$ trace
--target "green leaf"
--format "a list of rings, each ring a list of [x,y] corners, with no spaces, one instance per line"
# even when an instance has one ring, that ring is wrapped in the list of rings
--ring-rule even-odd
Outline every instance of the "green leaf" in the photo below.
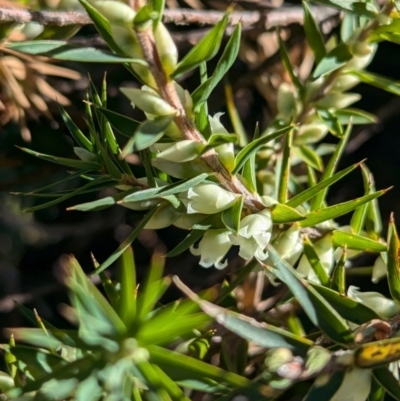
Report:
[[[352,13],[360,17],[374,18],[377,14],[377,11],[373,4],[369,2],[368,3],[364,3],[358,0],[319,0],[316,2],[339,10]]]
[[[384,401],[385,397],[385,389],[378,383],[374,377],[373,376],[371,383],[371,389],[368,397],[368,401]]]
[[[343,318],[356,324],[360,325],[370,321],[373,319],[379,319],[379,317],[374,311],[363,304],[352,299],[329,288],[316,284],[312,283],[311,285]]]
[[[97,138],[96,141],[96,146],[99,151],[105,167],[110,176],[116,180],[120,180],[122,177],[122,173],[118,166],[113,162],[113,158],[107,152],[104,148],[99,138]]]
[[[343,247],[347,246],[348,249],[352,249],[367,252],[385,252],[387,248],[386,244],[370,239],[366,237],[342,231],[338,230],[334,230],[332,235],[333,243],[337,246]]]
[[[305,220],[300,221],[299,224],[302,227],[309,227],[331,219],[334,219],[342,215],[346,214],[360,206],[377,198],[381,196],[387,192],[391,188],[379,191],[378,191],[360,198],[355,199],[351,201],[345,202],[311,212],[305,216]]]
[[[347,44],[342,43],[329,52],[327,53],[325,57],[321,59],[313,73],[313,78],[317,78],[321,76],[325,75],[334,71],[345,65],[353,57]]]
[[[171,76],[172,78],[176,78],[185,73],[199,66],[202,62],[207,61],[214,57],[218,51],[229,19],[229,15],[225,15],[221,21],[211,29],[209,33],[205,35],[189,53],[179,62],[175,71]]]
[[[79,146],[86,149],[90,152],[93,152],[93,144],[86,137],[82,132],[75,124],[72,120],[71,118],[64,108],[60,105],[59,106],[60,113],[65,123],[71,134]]]
[[[244,202],[244,196],[240,196],[231,208],[227,209],[222,212],[221,219],[226,228],[227,228],[231,231],[236,234],[239,230],[242,211],[243,206]]]
[[[346,13],[343,18],[342,21],[340,28],[340,34],[342,42],[347,42],[351,37],[355,31],[359,26],[359,19],[355,15],[348,13]]]
[[[305,219],[304,215],[299,212],[293,208],[287,205],[283,204],[276,204],[271,206],[271,216],[274,224],[284,224],[299,221]]]
[[[312,344],[312,341],[306,339],[279,328],[275,326],[264,323],[260,323],[251,318],[241,314],[233,312],[207,301],[201,299],[185,285],[175,275],[174,282],[182,292],[199,305],[202,310],[219,324],[241,337],[247,340],[252,341],[266,348],[278,348],[282,347],[291,349],[301,354],[305,355]]]
[[[360,79],[360,81],[371,85],[379,88],[395,95],[400,96],[400,81],[395,80],[391,78],[387,78],[377,74],[365,71],[353,71],[350,73]]]
[[[331,284],[330,288],[335,291],[339,292],[340,296],[344,296],[346,291],[346,284],[345,265],[347,254],[347,250],[346,245],[343,249],[342,255],[341,256],[334,267],[333,272],[332,270]]]
[[[194,229],[189,232],[189,233],[177,246],[167,253],[166,257],[174,257],[179,255],[188,249],[197,241],[204,235],[205,231],[203,230],[198,230]]]
[[[351,133],[351,128],[353,127],[349,123],[345,132],[341,138],[335,150],[326,166],[326,167],[322,175],[320,180],[321,182],[331,177],[335,171],[341,157],[344,151],[346,145]],[[320,208],[325,197],[327,192],[327,186],[325,188],[319,191],[313,199],[310,206],[310,211],[316,210]]]
[[[398,380],[394,376],[392,372],[386,367],[377,368],[373,369],[373,376],[376,380],[394,400],[400,401],[400,384]]]
[[[254,152],[247,160],[244,164],[242,171],[242,177],[244,178],[246,185],[250,192],[255,193],[257,192],[256,166],[255,162],[256,158],[256,154]],[[255,129],[253,137],[253,141],[259,138],[259,126],[257,122]],[[244,145],[245,146],[247,142],[247,137]]]
[[[105,209],[117,203],[114,197],[109,196],[109,197],[102,198],[95,201],[89,202],[87,202],[69,207],[67,210],[85,211],[97,211]]]
[[[304,253],[317,277],[323,286],[329,286],[330,282],[330,278],[324,267],[321,262],[320,259],[308,237],[304,237],[303,246],[304,244]]]
[[[127,238],[121,243],[117,250],[112,253],[96,270],[93,274],[98,274],[103,271],[107,268],[119,258],[132,243],[137,237],[157,210],[158,206],[156,206],[146,214],[140,222]]]
[[[168,185],[160,187],[143,190],[135,192],[123,198],[119,203],[124,203],[136,201],[140,201],[154,199],[182,192],[203,182],[208,177],[208,173],[203,173],[194,178],[186,180],[182,180],[178,182]]]
[[[110,48],[117,54],[122,54],[121,50],[114,40],[109,21],[98,11],[90,4],[85,0],[79,0],[79,1],[85,9],[87,13],[93,22],[97,30]]]
[[[119,270],[119,281],[120,286],[118,308],[118,314],[126,327],[130,327],[130,326],[136,315],[136,271],[133,251],[131,247],[127,247],[121,256]]]
[[[297,273],[286,261],[282,260],[278,252],[270,245],[268,246],[269,256],[267,263],[266,268],[272,272],[277,278],[287,285],[292,294],[304,310],[308,317],[314,325],[318,327],[330,338],[334,341],[340,344],[351,344],[354,340],[352,333],[345,321],[315,289],[308,283],[304,280],[300,279]]]
[[[79,160],[53,156],[40,153],[26,148],[18,147],[21,150],[31,155],[50,162],[78,169],[85,170],[93,170],[97,171],[103,169],[102,165],[96,162],[87,162]]]
[[[233,175],[237,174],[239,171],[250,157],[267,143],[280,137],[286,133],[294,127],[291,126],[287,126],[280,129],[271,134],[261,137],[253,141],[244,147],[237,155],[235,159],[235,166],[232,172]]]
[[[147,64],[144,60],[118,56],[106,51],[90,47],[85,47],[87,48],[72,45],[65,41],[45,40],[44,41],[36,40],[34,41],[27,41],[11,43],[7,45],[8,48],[23,53],[34,55],[39,55],[59,60],[79,62],[100,63],[120,63],[127,62],[147,66]]]
[[[217,85],[225,76],[237,57],[240,45],[241,30],[241,26],[239,23],[233,32],[221,57],[211,77],[203,83],[192,93],[192,97],[194,105],[194,111],[197,113],[200,107],[209,97]]]
[[[340,372],[335,372],[328,377],[326,382],[322,385],[318,384],[318,385],[314,384],[309,391],[306,396],[302,401],[315,401],[330,400],[338,390],[344,380],[345,372],[339,371]]]
[[[359,109],[351,108],[346,108],[348,109],[335,110],[334,113],[337,118],[339,123],[343,125],[346,125],[350,123],[354,125],[372,124],[377,122],[377,117],[372,114]]]
[[[302,91],[303,87],[303,86],[300,81],[293,69],[293,66],[288,54],[286,47],[280,36],[279,32],[278,31],[279,49],[280,55],[282,59],[283,64],[286,70],[290,77],[293,84],[297,89],[298,91]]]
[[[222,384],[226,383],[233,387],[251,387],[251,381],[244,377],[231,372],[226,371],[210,364],[203,362],[177,352],[168,350],[158,346],[149,345],[147,348],[150,354],[150,362],[155,364],[165,371],[169,372],[169,376],[174,380],[180,380],[195,379],[208,382],[210,380],[214,380],[218,383]],[[269,387],[263,385],[264,395],[267,396],[272,396],[273,392]]]
[[[134,132],[136,131],[140,124],[139,122],[123,115],[102,107],[96,106],[97,110],[104,115],[109,122],[118,132],[127,137],[131,138]]]
[[[361,163],[356,163],[328,178],[314,185],[290,199],[286,204],[287,206],[296,207],[302,204],[312,198],[322,190],[329,187],[342,178],[351,172],[358,167]]]
[[[278,196],[278,202],[283,204],[286,203],[288,195],[288,186],[291,166],[290,161],[291,148],[292,144],[293,136],[293,130],[291,130],[286,134],[286,138],[285,142],[282,157],[282,159],[279,177]]]
[[[108,188],[118,183],[114,180],[113,180],[106,176],[101,176],[95,180],[88,183],[78,188],[77,189],[57,198],[45,203],[25,209],[24,212],[28,212],[28,213],[32,212],[53,206],[73,197],[84,193],[96,191],[101,189]]]
[[[294,146],[292,149],[295,154],[305,163],[311,167],[319,171],[323,170],[323,162],[321,157],[309,146]]]
[[[329,131],[335,136],[339,138],[341,138],[343,134],[343,130],[338,118],[338,117],[326,109],[318,109],[317,112],[322,121],[324,121],[328,127]]]
[[[388,282],[390,293],[393,299],[400,302],[400,277],[399,254],[399,241],[396,228],[393,213],[390,218],[387,243],[388,243],[387,254],[388,258],[387,263],[387,272]]]
[[[155,19],[154,17],[154,22],[153,29],[155,29],[156,28],[158,23],[161,21],[165,6],[165,0],[152,0],[151,3],[152,8],[155,13],[156,13],[157,17]]]
[[[307,3],[304,0],[302,3],[303,7],[304,17],[304,28],[307,40],[307,42],[311,48],[313,52],[315,58],[315,62],[318,64],[323,58],[326,54],[326,50],[323,38],[320,30],[315,20]]]
[[[163,117],[158,117],[152,120],[148,120],[140,124],[125,146],[122,152],[121,157],[125,157],[133,151],[133,150],[138,151],[143,150],[149,147],[162,138],[165,132],[173,120],[173,116],[161,116]]]

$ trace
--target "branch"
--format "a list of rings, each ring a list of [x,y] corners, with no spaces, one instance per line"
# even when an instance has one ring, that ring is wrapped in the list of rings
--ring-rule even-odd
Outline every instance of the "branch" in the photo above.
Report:
[[[17,8],[12,8],[0,7],[0,22],[13,22],[21,24],[31,22],[37,22],[43,25],[60,27],[74,25],[88,25],[93,23],[86,13],[80,12],[68,12],[62,11],[58,12],[48,11],[33,11]],[[292,24],[303,24],[303,12],[301,7],[294,6],[290,7],[286,6],[275,10],[232,12],[230,18],[230,24],[235,25],[241,22],[244,28],[259,28],[265,30],[269,30],[279,26],[286,26]],[[163,16],[163,22],[178,25],[215,25],[223,18],[224,12],[219,11],[180,9],[165,9]],[[312,8],[313,14],[317,22],[321,23],[333,17],[339,15],[339,11],[323,6],[316,6]]]

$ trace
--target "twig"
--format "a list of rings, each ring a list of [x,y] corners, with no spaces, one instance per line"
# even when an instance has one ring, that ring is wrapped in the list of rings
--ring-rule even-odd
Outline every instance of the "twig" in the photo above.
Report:
[[[269,30],[277,27],[303,23],[303,12],[301,7],[293,6],[291,7],[281,7],[275,10],[232,12],[230,16],[230,25],[237,25],[240,21],[245,29],[247,27],[260,28],[264,30]],[[88,25],[93,23],[87,14],[82,12],[73,12],[33,11],[17,8],[12,8],[0,7],[0,21],[5,22],[13,22],[21,24],[31,22],[37,22],[43,25],[63,27],[73,25]],[[165,9],[163,16],[163,22],[178,25],[215,25],[223,18],[224,12],[220,11],[179,9]],[[316,6],[311,9],[317,22],[321,23],[339,14],[337,10],[322,6]]]

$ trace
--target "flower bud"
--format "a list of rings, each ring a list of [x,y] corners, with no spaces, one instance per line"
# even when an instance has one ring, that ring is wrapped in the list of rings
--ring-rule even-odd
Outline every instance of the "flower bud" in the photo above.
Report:
[[[226,190],[215,184],[202,184],[188,190],[187,197],[188,198],[187,213],[194,213],[215,214],[231,207],[236,201],[239,195]]]
[[[183,140],[173,143],[157,143],[152,146],[152,150],[156,152],[156,158],[174,162],[178,163],[187,162],[192,160],[198,157],[202,151],[204,149],[205,145],[196,141],[190,140]]]
[[[120,88],[121,92],[131,101],[133,106],[137,105],[136,106],[145,112],[157,116],[162,116],[175,115],[179,112],[164,100],[158,96],[146,90],[133,88]]]
[[[377,283],[381,279],[387,275],[387,254],[385,253],[381,253],[375,261],[373,267],[371,280],[373,283]]]
[[[211,132],[214,134],[227,134],[229,133],[220,121],[221,116],[225,113],[220,112],[222,113],[217,113],[213,116],[208,116]]]
[[[195,159],[189,162],[179,163],[173,162],[158,158],[154,158],[152,161],[152,165],[156,168],[165,173],[173,177],[182,179],[193,178],[203,173],[212,173],[211,169],[203,162],[199,159]]]
[[[150,219],[144,228],[147,229],[161,229],[169,226],[173,224],[175,220],[179,217],[179,212],[168,202],[164,202],[156,211]]]
[[[356,41],[350,45],[350,51],[354,56],[361,57],[371,54],[374,50],[372,45],[366,41]]]
[[[152,199],[154,200],[137,201],[127,202],[121,203],[122,206],[129,209],[134,210],[140,211],[143,210],[147,210],[155,206],[159,203],[159,199]]]
[[[172,74],[176,68],[178,60],[178,53],[177,48],[170,34],[162,22],[158,22],[157,27],[154,33],[155,42],[161,62],[165,70],[168,75]]]
[[[106,18],[111,24],[122,25],[131,25],[136,15],[136,13],[131,7],[126,4],[119,2],[111,0],[88,0],[88,2]]]
[[[223,164],[226,169],[230,172],[234,169],[235,163],[234,144],[232,143],[227,143],[219,146],[215,148],[215,150],[221,163]]]
[[[203,220],[208,216],[204,214],[192,214],[182,213],[178,218],[178,219],[174,221],[173,225],[177,227],[185,230],[189,230],[193,228],[194,225],[199,223]]]
[[[333,262],[333,245],[332,238],[331,234],[327,234],[321,239],[314,243],[314,249],[319,258],[324,269],[329,275]],[[305,277],[312,282],[319,283],[319,280],[311,266],[305,254],[301,258],[297,269],[297,273],[304,277]]]
[[[365,68],[369,65],[373,58],[375,54],[375,48],[377,47],[374,47],[372,52],[369,54],[362,56],[355,56],[346,64],[345,69],[346,70],[357,70],[355,71],[361,70]]]
[[[193,116],[193,101],[191,96],[189,92],[183,88],[178,83],[174,81],[173,83],[176,91],[181,102],[184,108],[186,113],[189,117]]]
[[[291,87],[286,83],[282,83],[279,87],[277,96],[277,100],[278,118],[282,119],[287,122],[291,120],[292,118],[297,116],[298,112],[298,105],[295,96]]]
[[[232,244],[240,246],[239,256],[246,260],[255,257],[260,260],[265,260],[269,254],[265,250],[271,238],[272,222],[271,213],[269,209],[265,209],[257,213],[246,216],[240,221],[240,228],[237,235],[231,234],[230,237]]]
[[[200,265],[207,268],[214,265],[218,269],[222,269],[226,267],[228,263],[228,261],[221,263],[221,261],[225,256],[231,247],[231,243],[229,239],[229,231],[222,229],[217,230],[207,230],[204,235],[199,244],[198,249],[193,246],[190,249],[192,255],[201,256]]]
[[[318,142],[327,134],[328,130],[324,123],[310,123],[312,124],[307,124],[300,126],[298,130],[295,132],[293,144],[297,146],[300,146]]]
[[[352,88],[360,83],[360,82],[359,78],[348,73],[349,74],[342,74],[337,77],[334,81],[332,88],[332,90],[336,90],[342,92],[346,91]]]
[[[288,363],[292,361],[294,357],[290,349],[286,348],[276,348],[268,351],[265,358],[264,363],[266,365],[269,372],[277,372],[281,366]]]
[[[358,291],[359,288],[351,285],[348,289],[347,295],[357,301],[360,302],[371,309],[375,312],[382,318],[390,318],[399,313],[400,311],[400,303],[393,300],[385,297],[381,294],[377,292],[362,292]]]
[[[333,108],[334,109],[340,109],[345,108],[349,106],[359,100],[360,100],[361,96],[360,94],[352,93],[328,93],[324,98],[316,102],[316,106],[327,109]]]
[[[370,393],[372,374],[372,370],[368,369],[353,368],[345,374],[344,378],[339,388],[332,398],[330,398],[330,401],[364,401],[368,399],[369,391]]]

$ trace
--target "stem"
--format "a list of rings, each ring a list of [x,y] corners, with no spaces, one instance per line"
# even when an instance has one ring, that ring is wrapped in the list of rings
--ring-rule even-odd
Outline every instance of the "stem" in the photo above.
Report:
[[[155,43],[152,28],[150,27],[143,30],[136,30],[139,43],[143,52],[144,59],[147,61],[150,70],[154,78],[161,96],[166,101],[178,111],[178,115],[175,117],[174,121],[186,139],[206,144],[207,142],[200,132],[196,128],[192,120],[187,116],[184,108],[175,89],[173,81],[170,80],[163,67]],[[200,157],[213,172],[215,176],[225,188],[235,193],[241,194],[245,195],[245,205],[251,210],[255,212],[265,209],[265,206],[251,193],[247,189],[236,176],[232,176],[220,161],[214,149],[211,149]]]

